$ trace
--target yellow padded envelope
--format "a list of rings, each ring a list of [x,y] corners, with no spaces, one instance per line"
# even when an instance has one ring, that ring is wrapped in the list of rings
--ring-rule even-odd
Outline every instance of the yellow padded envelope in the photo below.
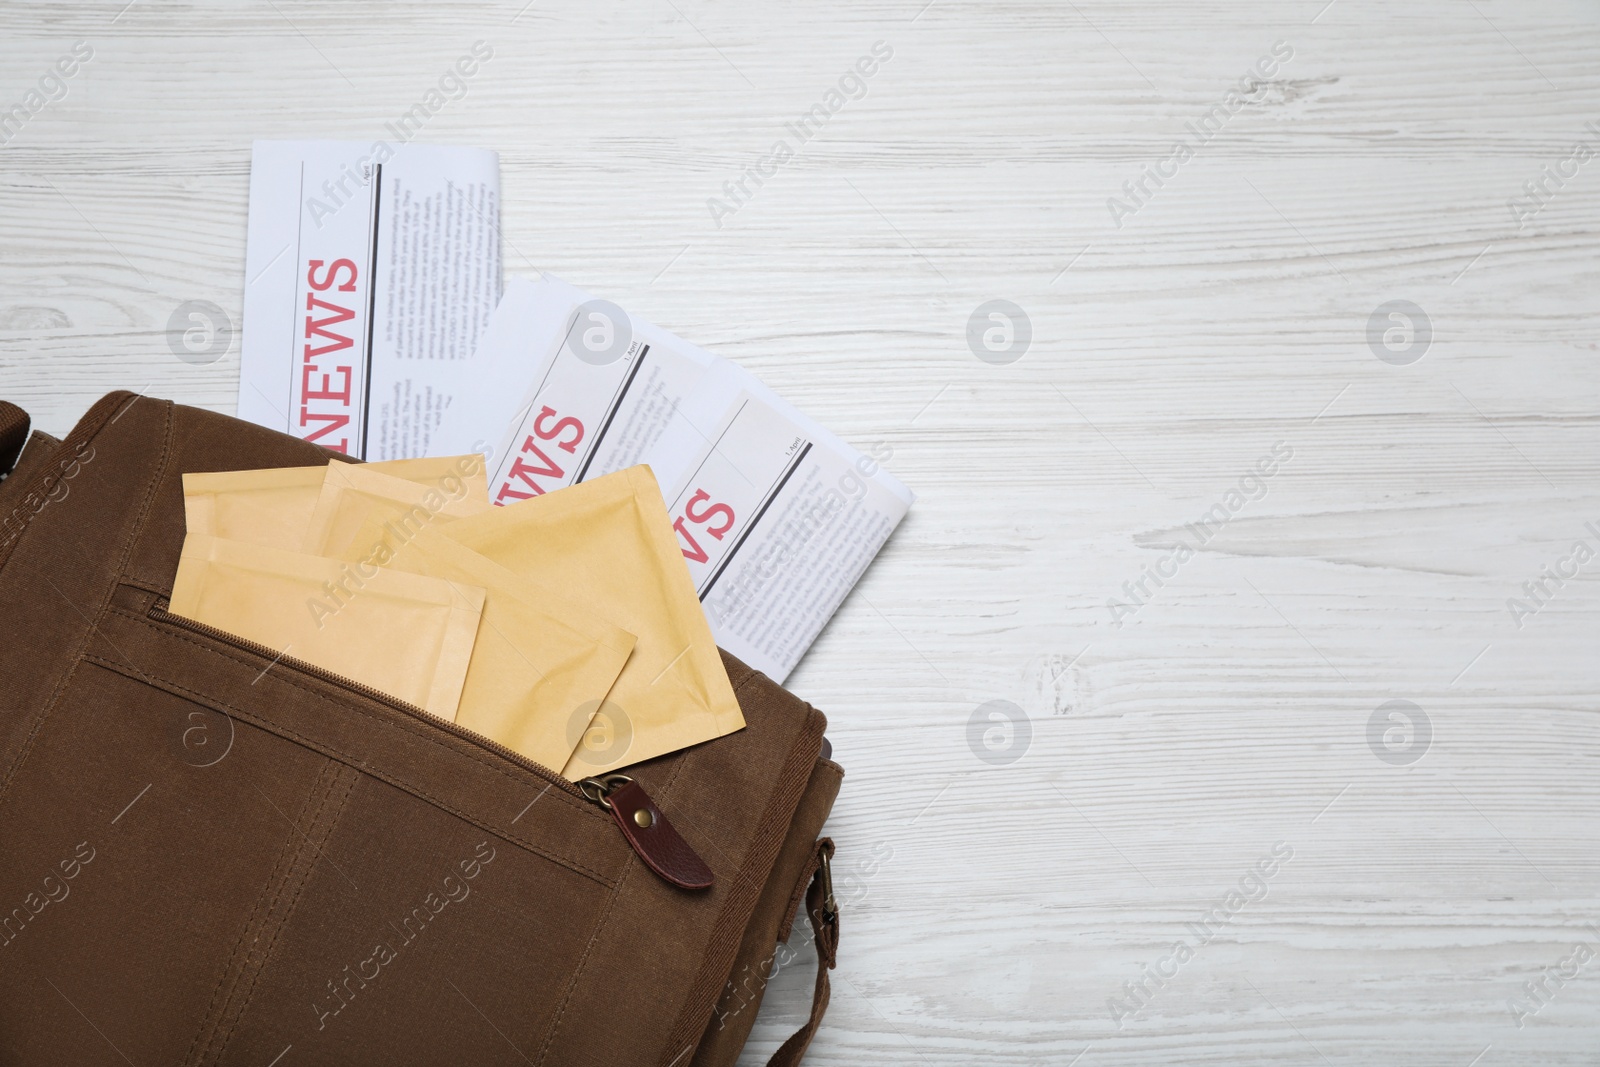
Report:
[[[339,561],[190,533],[184,543],[170,605],[172,613],[245,638],[395,697],[449,720],[455,717],[477,633],[485,596],[484,589],[435,578],[378,568],[359,568]]]
[[[637,644],[600,713],[607,719],[598,744],[586,736],[562,772],[573,780],[644,760],[742,729],[745,723],[685,564],[658,486],[649,468],[641,465],[439,527],[438,533],[599,613],[637,636]]]
[[[484,587],[486,592],[481,623],[455,721],[551,769],[563,769],[635,646],[634,636],[594,616],[587,608],[574,604],[428,528],[402,539],[385,533],[371,521],[344,553],[348,560],[368,561],[386,568]]]
[[[331,464],[327,469],[316,505],[299,548],[310,554],[341,557],[369,519],[388,524],[405,533],[491,510],[486,491],[480,498],[473,497],[466,480],[448,475],[436,485],[420,484],[378,472],[365,465]]]
[[[318,501],[329,464],[315,466],[185,474],[183,478],[187,531],[292,550],[300,546]],[[367,469],[424,485],[439,486],[443,480],[454,476],[467,484],[466,499],[487,501],[486,471],[481,455],[469,454],[464,456],[390,461],[365,465]]]
[[[488,503],[487,474],[483,456],[474,452],[458,456],[403,459],[361,464],[362,468],[420,484],[437,486],[448,491],[448,479],[453,475],[460,478],[467,486],[466,500]]]

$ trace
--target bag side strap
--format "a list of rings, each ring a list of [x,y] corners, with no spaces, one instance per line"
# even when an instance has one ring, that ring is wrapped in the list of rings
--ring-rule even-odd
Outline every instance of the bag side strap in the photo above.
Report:
[[[813,867],[814,874],[806,894],[806,906],[815,937],[818,961],[811,1014],[806,1024],[783,1044],[769,1061],[768,1067],[798,1067],[813,1038],[829,1004],[831,990],[828,972],[836,966],[839,931],[839,916],[832,885],[831,867],[834,845],[830,838],[818,840]]]
[[[29,415],[21,408],[8,402],[0,401],[0,478],[7,476],[12,471],[21,452],[27,441],[30,424]]]

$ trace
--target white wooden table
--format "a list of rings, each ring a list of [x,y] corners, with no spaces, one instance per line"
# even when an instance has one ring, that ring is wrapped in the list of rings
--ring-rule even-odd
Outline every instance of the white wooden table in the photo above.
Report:
[[[249,144],[255,137],[379,138],[478,39],[494,58],[428,121],[424,138],[502,152],[507,272],[550,270],[739,361],[857,445],[891,444],[895,470],[922,498],[791,682],[825,711],[848,779],[832,823],[847,914],[831,1012],[812,1053],[816,1064],[1592,1064],[1600,1044],[1600,790],[1600,562],[1572,559],[1574,541],[1600,552],[1599,162],[1572,155],[1580,140],[1600,151],[1600,13],[1592,2],[988,3],[954,0],[355,3],[255,0],[208,7],[159,1],[0,3],[0,104],[10,107],[79,39],[94,56],[0,148],[0,391],[59,434],[101,393],[120,386],[231,412],[239,356],[198,367],[174,357],[167,320],[184,301],[211,300],[240,325]],[[881,40],[894,54],[771,179],[718,220],[707,206]],[[757,1065],[804,1016],[810,955],[779,973],[744,1062]],[[967,343],[969,316],[995,298],[1024,309],[1032,341],[1011,363],[981,361]],[[1273,47],[1292,52],[1241,102],[1227,95]],[[1531,600],[1522,588],[1547,566],[1568,572]],[[989,701],[1015,704],[1025,722],[988,721]]]

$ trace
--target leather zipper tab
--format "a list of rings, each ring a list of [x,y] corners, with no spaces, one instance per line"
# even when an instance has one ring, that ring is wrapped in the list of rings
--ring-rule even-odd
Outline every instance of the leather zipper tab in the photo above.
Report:
[[[713,886],[714,874],[694,849],[676,831],[666,817],[638,783],[626,775],[609,774],[602,777],[585,778],[577,784],[585,797],[609,811],[633,849],[651,870],[668,882],[685,889],[704,889]]]

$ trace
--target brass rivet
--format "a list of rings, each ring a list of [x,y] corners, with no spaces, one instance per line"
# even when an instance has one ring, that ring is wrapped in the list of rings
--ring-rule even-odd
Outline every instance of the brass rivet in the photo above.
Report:
[[[645,808],[640,808],[633,813],[633,820],[640,828],[650,828],[654,822],[654,818],[650,810]]]

